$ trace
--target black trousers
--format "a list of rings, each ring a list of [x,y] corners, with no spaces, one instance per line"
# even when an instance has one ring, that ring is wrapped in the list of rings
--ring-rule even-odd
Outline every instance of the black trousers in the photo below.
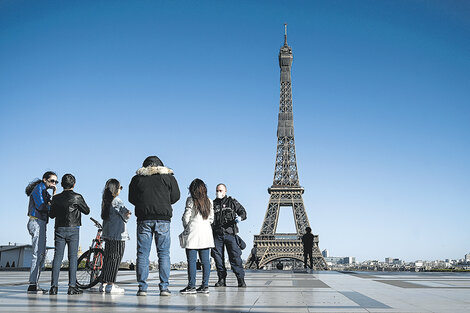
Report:
[[[307,268],[307,257],[309,257],[310,261],[310,268],[313,269],[313,261],[312,254],[313,256],[312,249],[304,249],[304,268]]]
[[[114,283],[116,280],[118,270],[124,253],[125,247],[125,241],[115,240],[111,240],[105,239],[104,262],[103,266],[102,281],[105,283]]]
[[[250,268],[253,264],[254,262],[256,265],[256,269],[259,269],[259,257],[255,257],[257,256],[253,257],[248,261],[251,262],[247,264],[246,268]]]
[[[235,275],[239,279],[244,279],[245,275],[241,258],[242,252],[236,241],[235,236],[231,234],[214,234],[214,242],[215,246],[212,250],[212,256],[215,262],[218,276],[219,280],[221,279],[225,279],[227,275],[227,270],[225,266],[225,257],[224,249],[226,248],[228,254],[231,267]]]

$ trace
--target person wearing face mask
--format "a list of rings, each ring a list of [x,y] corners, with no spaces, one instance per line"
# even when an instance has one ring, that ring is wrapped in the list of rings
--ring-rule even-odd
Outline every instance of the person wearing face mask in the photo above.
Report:
[[[240,217],[242,221],[246,219],[246,212],[242,205],[235,199],[226,195],[227,189],[225,184],[219,183],[216,188],[216,198],[213,202],[214,210],[214,221],[212,225],[214,241],[215,246],[212,250],[212,255],[215,261],[218,277],[218,281],[214,287],[225,287],[227,272],[225,265],[225,258],[224,249],[226,249],[229,256],[229,260],[233,271],[237,278],[238,283],[238,287],[247,287],[244,278],[245,274],[242,263],[241,256],[242,252],[237,242],[236,234],[238,233],[238,229],[237,222]]]

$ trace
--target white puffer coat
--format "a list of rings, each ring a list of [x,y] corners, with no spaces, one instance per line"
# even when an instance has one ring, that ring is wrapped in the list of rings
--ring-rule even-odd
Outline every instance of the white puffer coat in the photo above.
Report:
[[[192,197],[188,197],[186,203],[185,207],[185,211],[182,218],[183,223],[183,227],[189,232],[187,243],[184,248],[189,249],[203,249],[210,248],[214,247],[214,242],[211,224],[213,223],[214,217],[214,213],[212,200],[209,199],[210,203],[210,213],[207,219],[203,219],[202,215],[199,213],[195,207]]]

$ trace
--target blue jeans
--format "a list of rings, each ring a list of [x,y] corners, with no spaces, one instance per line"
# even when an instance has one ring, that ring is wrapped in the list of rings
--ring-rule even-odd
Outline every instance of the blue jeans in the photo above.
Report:
[[[170,221],[160,220],[146,220],[137,222],[137,250],[136,271],[136,275],[139,286],[139,290],[147,291],[148,285],[146,281],[149,273],[149,253],[150,255],[152,241],[154,236],[157,251],[159,270],[159,277],[160,281],[159,286],[160,291],[168,289],[170,272],[170,258],[169,251],[171,242],[170,231]]]
[[[227,271],[225,265],[224,248],[226,248],[229,256],[229,260],[233,271],[235,275],[238,279],[244,279],[245,273],[243,267],[241,258],[242,252],[236,241],[235,236],[231,234],[218,234],[214,233],[214,240],[215,248],[212,249],[212,255],[216,264],[217,272],[219,280],[221,279],[225,279],[227,275]]]
[[[79,227],[74,226],[72,227],[59,227],[55,228],[55,247],[53,263],[52,276],[51,286],[58,287],[58,283],[60,270],[64,254],[65,247],[66,243],[68,247],[69,273],[69,287],[76,287],[77,255],[78,251],[79,239]]]
[[[188,262],[188,282],[189,280],[188,286],[192,288],[196,286],[196,264],[197,254],[199,254],[199,257],[202,263],[203,269],[203,275],[202,286],[208,287],[208,285],[210,274],[211,265],[210,264],[209,252],[209,248],[204,249],[186,249],[186,253]]]
[[[47,222],[43,220],[30,218],[28,222],[27,227],[32,239],[32,257],[29,282],[32,285],[37,285],[39,281],[40,274],[44,264],[46,253],[46,238]]]

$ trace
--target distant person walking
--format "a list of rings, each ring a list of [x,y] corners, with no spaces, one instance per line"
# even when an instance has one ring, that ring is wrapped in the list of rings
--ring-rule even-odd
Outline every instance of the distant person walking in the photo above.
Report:
[[[213,223],[214,215],[213,204],[207,195],[207,188],[204,182],[199,179],[194,179],[189,187],[190,195],[187,199],[184,213],[182,219],[184,228],[187,235],[187,241],[185,246],[188,265],[188,286],[179,291],[183,294],[209,293],[208,285],[209,281],[211,267],[210,262],[210,248],[214,248],[214,243],[211,225]],[[203,273],[202,283],[200,287],[196,289],[196,280],[197,254],[202,263]]]
[[[127,230],[127,223],[132,213],[125,207],[123,201],[117,197],[123,188],[118,180],[112,178],[107,181],[103,191],[101,209],[101,217],[103,220],[103,229],[102,236],[105,242],[104,260],[102,278],[102,284],[99,291],[114,294],[125,293],[124,289],[115,284],[118,271],[125,249],[125,241],[130,239]]]
[[[49,213],[51,202],[51,197],[47,190],[51,188],[54,196],[56,193],[57,176],[53,171],[49,171],[43,174],[42,180],[38,179],[28,184],[25,190],[26,195],[29,197],[28,214],[29,218],[27,228],[32,240],[32,257],[29,281],[28,293],[45,293],[46,290],[39,288],[39,277],[44,264],[46,253],[46,239],[47,225],[49,217]]]
[[[250,254],[251,256],[249,262],[251,263],[247,263],[246,268],[250,268],[253,264],[254,262],[256,265],[256,269],[259,269],[259,258],[257,255],[257,244],[255,243],[252,249]]]
[[[214,287],[219,287],[226,286],[226,281],[227,271],[225,265],[225,258],[224,249],[226,248],[229,256],[229,260],[232,268],[238,281],[238,287],[247,287],[244,278],[245,274],[241,258],[242,251],[237,242],[236,234],[238,233],[237,220],[239,216],[242,220],[246,220],[246,212],[242,205],[235,199],[226,195],[227,191],[225,184],[218,184],[216,187],[216,198],[213,202],[214,208],[214,222],[212,226],[215,246],[212,250],[212,255],[215,261],[218,277],[218,281]]]
[[[172,215],[172,209],[171,205],[177,202],[180,197],[180,191],[176,180],[171,169],[164,167],[162,162],[157,156],[149,156],[144,160],[142,168],[138,169],[129,186],[129,202],[135,205],[135,214],[137,218],[137,251],[136,274],[137,280],[139,285],[138,296],[146,296],[148,286],[147,281],[149,270],[149,257],[152,241],[154,236],[157,249],[159,268],[159,276],[160,280],[159,287],[161,296],[169,296],[171,293],[168,288],[169,284],[170,266],[171,268],[169,251],[171,242],[170,233],[170,223]]]
[[[82,290],[76,287],[77,257],[79,241],[79,231],[81,224],[81,213],[89,215],[90,209],[81,195],[73,191],[76,181],[75,177],[71,174],[65,174],[61,180],[61,185],[64,189],[63,192],[53,197],[50,213],[50,217],[55,219],[55,247],[53,263],[51,287],[49,293],[51,295],[57,295],[60,270],[66,243],[68,248],[69,274],[69,282],[68,295],[82,294]]]
[[[314,238],[313,234],[311,233],[311,229],[310,227],[306,227],[306,232],[307,233],[302,236],[303,249],[304,255],[304,268],[307,268],[307,257],[309,258],[310,262],[310,268],[313,269],[313,260],[312,253]]]

